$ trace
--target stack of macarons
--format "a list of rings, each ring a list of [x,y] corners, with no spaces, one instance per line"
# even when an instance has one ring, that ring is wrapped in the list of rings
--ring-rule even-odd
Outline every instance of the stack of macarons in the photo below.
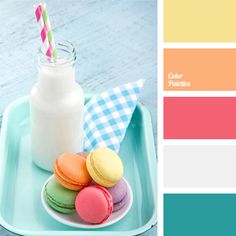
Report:
[[[121,159],[115,152],[108,148],[98,148],[92,152],[79,154],[65,153],[59,156],[54,166],[54,177],[46,185],[44,190],[45,198],[49,206],[60,213],[68,214],[76,212],[84,222],[92,224],[101,224],[114,212],[120,210],[127,203],[127,194],[128,188],[125,180],[122,178],[123,174],[123,165]]]

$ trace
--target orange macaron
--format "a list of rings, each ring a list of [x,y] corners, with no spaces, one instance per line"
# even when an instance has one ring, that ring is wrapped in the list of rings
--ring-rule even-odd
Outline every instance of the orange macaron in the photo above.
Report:
[[[82,156],[78,154],[66,153],[62,153],[64,154],[60,155],[56,162],[54,166],[54,174],[57,181],[63,186],[68,189],[72,190],[77,191],[83,188],[84,187],[89,185],[92,180],[87,170],[86,163],[86,159]]]

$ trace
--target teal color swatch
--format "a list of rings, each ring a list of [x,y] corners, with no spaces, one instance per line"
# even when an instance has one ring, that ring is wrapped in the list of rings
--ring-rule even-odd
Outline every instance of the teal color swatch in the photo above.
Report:
[[[164,236],[236,236],[236,194],[164,194]]]

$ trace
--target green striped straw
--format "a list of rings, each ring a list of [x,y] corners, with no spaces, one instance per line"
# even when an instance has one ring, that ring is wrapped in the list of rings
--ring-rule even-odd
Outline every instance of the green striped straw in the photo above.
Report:
[[[57,52],[55,43],[52,30],[51,27],[50,21],[49,19],[48,12],[46,7],[46,3],[42,3],[42,16],[45,26],[46,24],[47,32],[47,37],[49,44],[51,47],[52,51],[52,55],[53,59],[57,59]]]

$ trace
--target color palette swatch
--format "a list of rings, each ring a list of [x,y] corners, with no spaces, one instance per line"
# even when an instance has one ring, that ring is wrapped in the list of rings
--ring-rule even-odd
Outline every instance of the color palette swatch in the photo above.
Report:
[[[220,188],[224,189],[231,188],[236,188],[236,173],[235,169],[236,165],[236,145],[164,145],[164,187],[168,188],[183,189],[183,187],[187,191],[194,188],[197,189],[204,189],[206,190],[216,188]]]
[[[232,91],[236,90],[235,62],[236,60],[236,49],[197,49],[190,48],[186,49],[164,49],[164,90],[173,91]]]
[[[236,97],[164,97],[164,138],[167,139],[236,139]]]
[[[189,1],[185,0],[164,0],[164,40],[167,42],[236,42],[236,26],[235,28],[236,16],[235,12],[236,6],[236,1],[232,0],[226,0],[222,1],[216,0],[193,0]]]
[[[235,218],[236,220],[236,194],[164,194],[164,235],[167,236],[222,236],[224,235],[227,236],[236,235]]]

